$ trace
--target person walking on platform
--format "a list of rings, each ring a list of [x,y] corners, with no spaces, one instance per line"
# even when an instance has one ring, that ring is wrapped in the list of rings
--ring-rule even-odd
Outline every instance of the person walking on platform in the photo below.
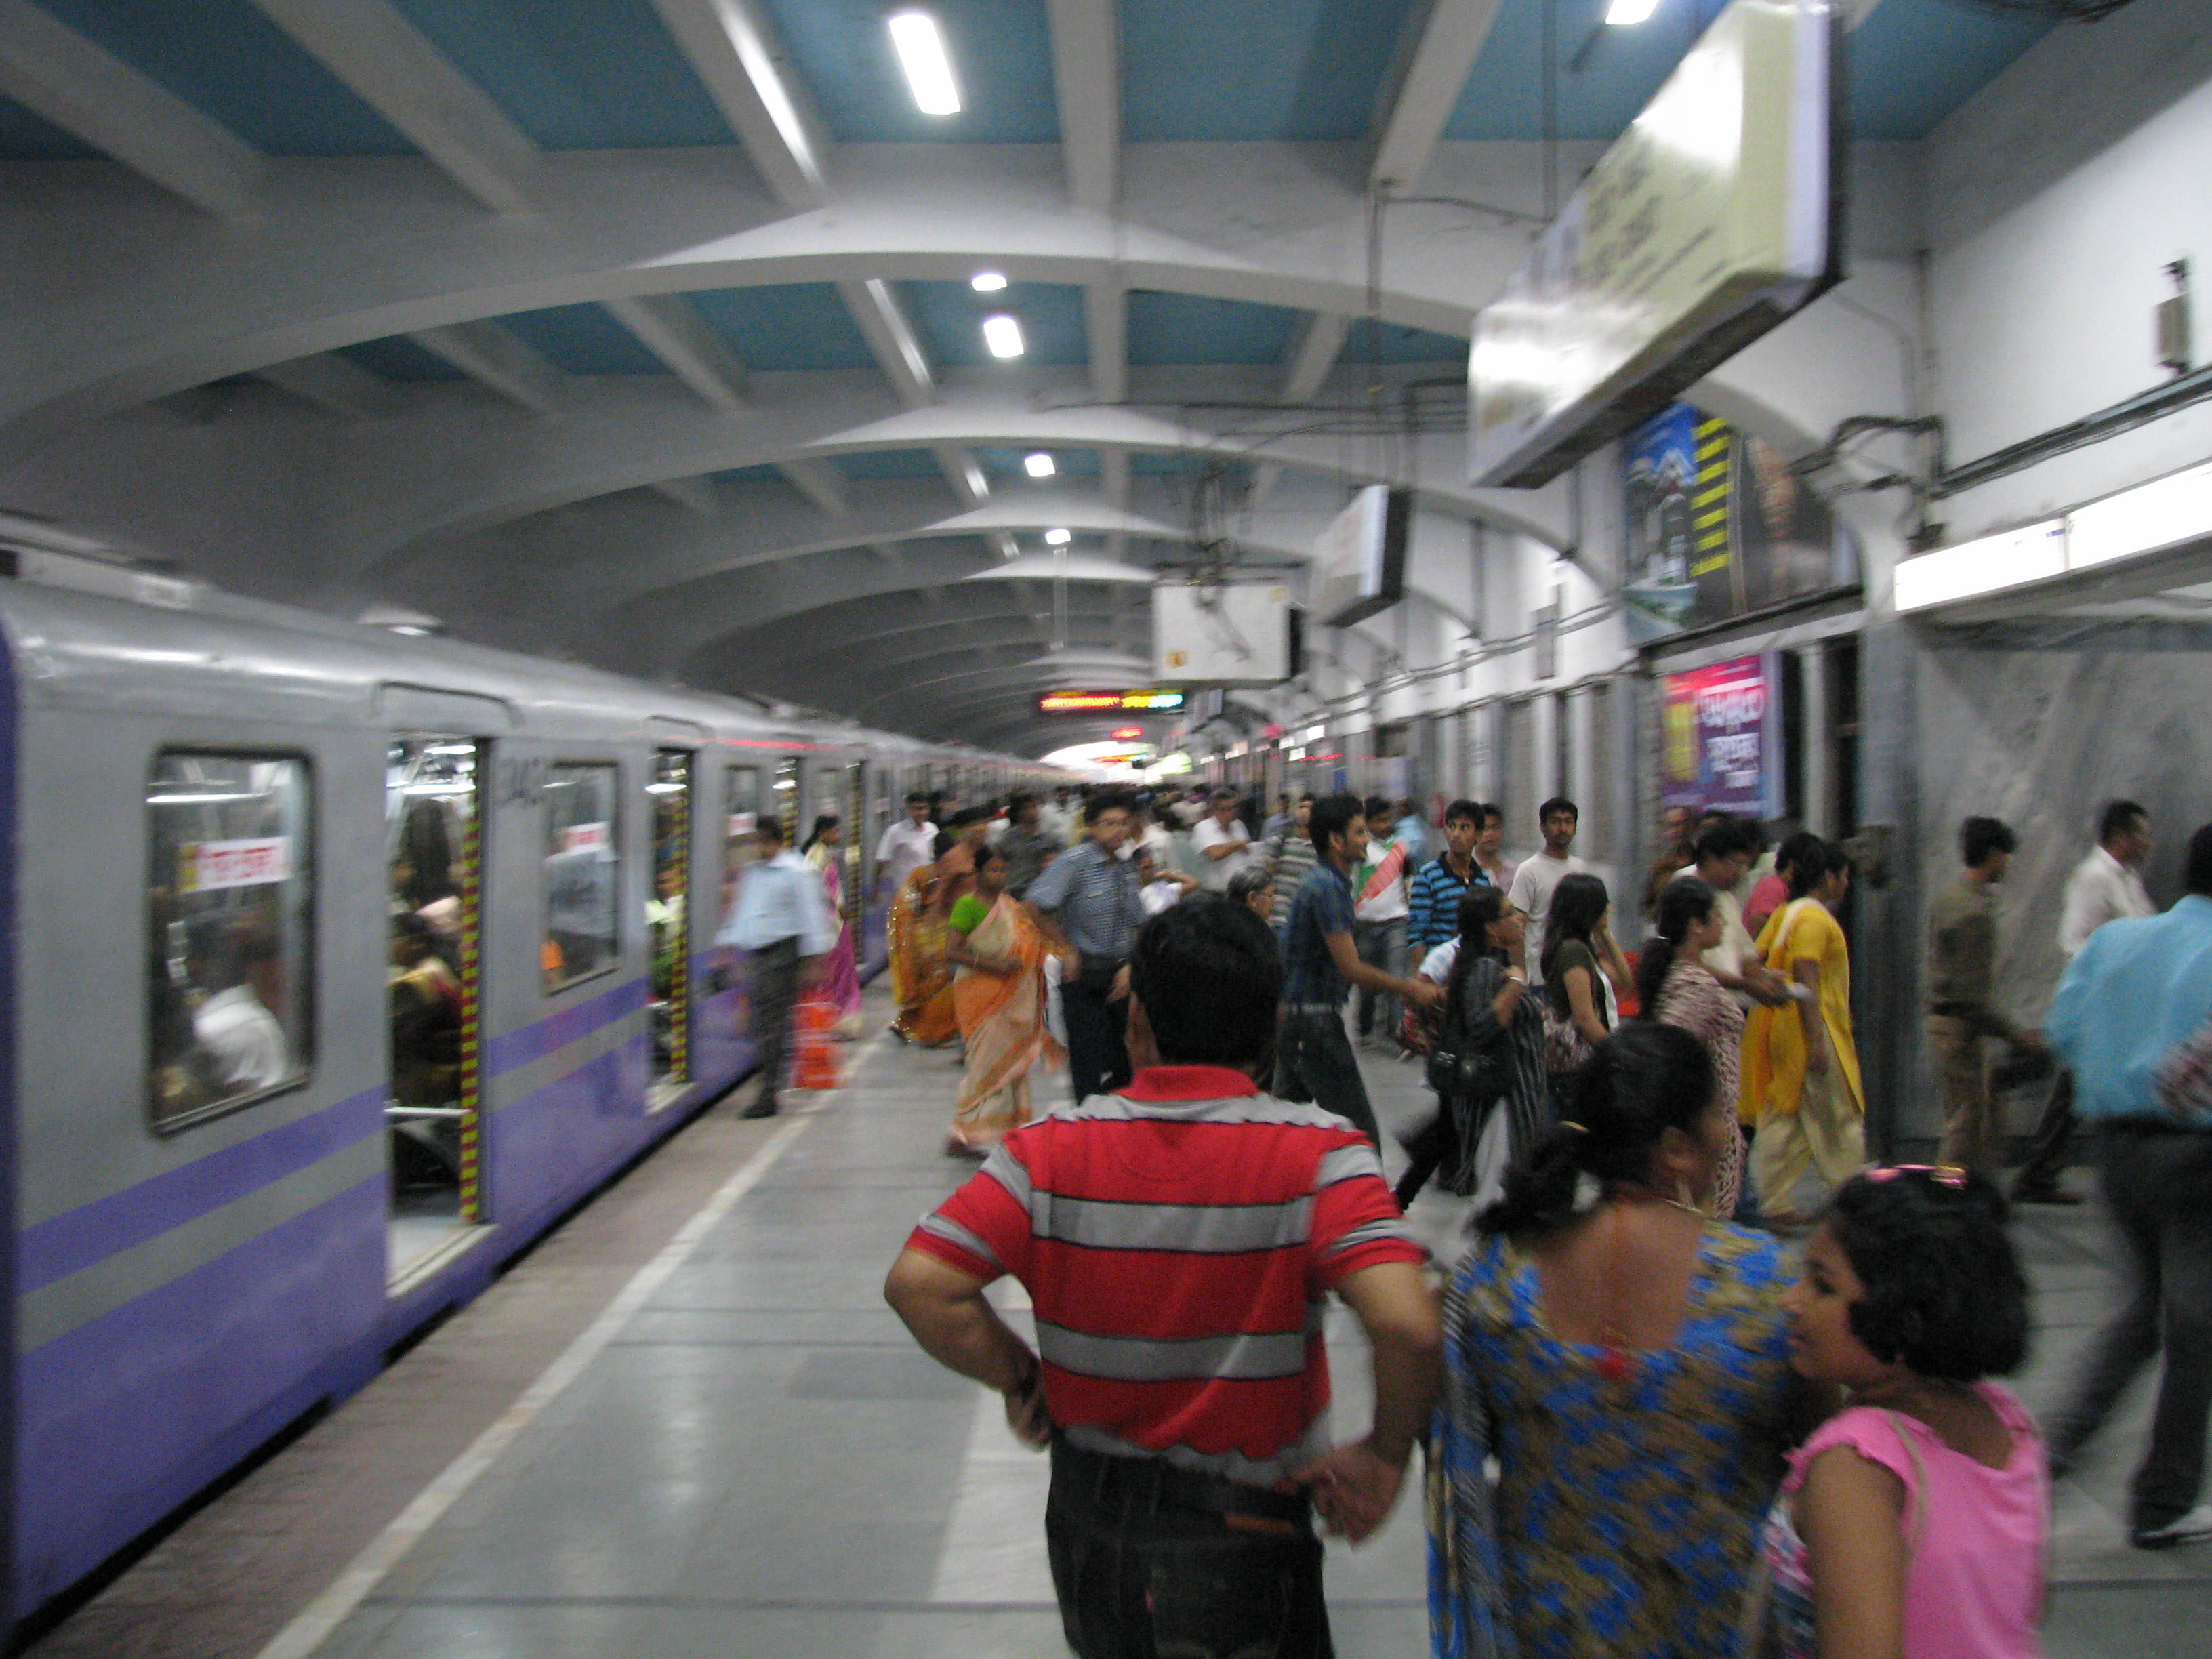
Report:
[[[2060,951],[2070,962],[2100,927],[2113,920],[2148,917],[2157,913],[2139,873],[2153,847],[2148,811],[2136,802],[2123,799],[2109,803],[2100,814],[2098,846],[2075,868],[2067,884],[2057,935]],[[2027,1156],[2014,1181],[2011,1195],[2016,1203],[2074,1204],[2081,1200],[2060,1184],[2075,1129],[2075,1080],[2070,1070],[2061,1070],[2032,1137]]]
[[[1474,860],[1474,852],[1482,809],[1472,800],[1455,800],[1447,809],[1444,819],[1445,849],[1417,870],[1411,884],[1407,926],[1409,959],[1417,965],[1432,951],[1458,936],[1458,902],[1472,884],[1489,883],[1489,877]]]
[[[2191,836],[2185,865],[2185,896],[2162,915],[2116,920],[2099,928],[2075,956],[2060,984],[2047,1021],[2050,1039],[2074,1075],[2077,1110],[2100,1131],[2101,1188],[2120,1242],[2131,1291],[2128,1304],[2095,1337],[2072,1395],[2050,1420],[2052,1468],[2070,1468],[2135,1376],[2163,1350],[2164,1367],[2147,1451],[2131,1482],[2130,1540],[2145,1550],[2212,1540],[2212,1504],[2200,1504],[2212,1393],[2212,1107],[2172,1065],[2212,1017],[2212,823]]]
[[[823,900],[821,872],[787,847],[781,821],[773,814],[763,814],[755,829],[760,859],[745,871],[736,910],[723,941],[748,952],[750,1030],[762,1087],[744,1117],[761,1118],[776,1115],[793,1010],[801,988],[836,942],[837,928]]]
[[[845,894],[842,872],[844,837],[841,818],[832,813],[817,815],[800,853],[817,871],[823,884],[824,903],[839,930],[836,942],[821,969],[821,993],[838,1010],[838,1037],[847,1040],[859,1033],[863,995],[857,972],[856,935]]]
[[[1407,940],[1413,855],[1393,822],[1391,803],[1380,797],[1370,797],[1364,804],[1364,822],[1370,827],[1367,854],[1353,866],[1350,879],[1354,898],[1353,938],[1360,961],[1393,978],[1408,969]],[[1401,1019],[1400,1000],[1389,992],[1361,981],[1356,1000],[1359,1039],[1388,1053],[1396,1051]]]
[[[1272,921],[1279,945],[1285,937],[1291,902],[1316,862],[1316,856],[1310,836],[1310,820],[1315,798],[1303,794],[1293,809],[1291,823],[1277,832],[1266,845],[1270,866],[1274,875],[1278,898]]]
[[[906,817],[887,826],[879,838],[875,854],[877,867],[876,897],[888,894],[894,902],[915,869],[933,860],[937,826],[931,820],[930,796],[917,790],[908,793],[905,799]]]
[[[1265,927],[1243,907],[1202,895],[1153,918],[1134,941],[1127,1028],[1135,1079],[1120,1092],[1017,1129],[967,1183],[917,1226],[888,1275],[884,1296],[924,1349],[943,1364],[1002,1394],[1016,1434],[1051,1451],[1046,1543],[1067,1644],[1083,1659],[1153,1659],[1170,1654],[1322,1659],[1333,1653],[1314,1517],[1356,1542],[1374,1533],[1395,1505],[1413,1441],[1427,1423],[1438,1379],[1439,1324],[1417,1246],[1392,1201],[1374,1150],[1334,1115],[1267,1097],[1253,1081],[1269,1055],[1279,981]],[[1318,1300],[1331,1290],[1350,1306],[1372,1345],[1374,1413],[1364,1437],[1327,1449],[1328,1370]],[[1030,1292],[1039,1339],[1035,1352],[1000,1319],[983,1291],[1009,1273]]]
[[[1502,807],[1495,803],[1478,803],[1480,825],[1474,849],[1474,857],[1489,881],[1503,893],[1510,895],[1519,867],[1504,855],[1505,817]]]
[[[1007,822],[995,841],[1009,861],[1006,890],[1018,902],[1038,876],[1066,845],[1065,841],[1042,825],[1039,799],[1034,793],[1024,792],[1013,794],[1009,804]]]
[[[1791,870],[1791,902],[1770,920],[1759,941],[1769,969],[1792,983],[1793,1006],[1753,1007],[1747,1018],[1742,1048],[1742,1102],[1756,1125],[1749,1170],[1764,1218],[1784,1226],[1802,1224],[1840,1184],[1864,1166],[1863,1097],[1851,1018],[1847,941],[1832,913],[1849,893],[1851,864],[1839,846],[1824,842],[1803,851]],[[1819,1202],[1802,1210],[1793,1206],[1791,1197],[1809,1169],[1816,1169],[1823,1188]]]
[[[1276,1073],[1277,1091],[1286,1100],[1313,1103],[1348,1120],[1378,1146],[1381,1134],[1344,1026],[1343,1003],[1353,985],[1389,993],[1425,1011],[1442,1002],[1442,987],[1387,973],[1362,960],[1353,944],[1353,905],[1349,872],[1367,853],[1364,808],[1358,797],[1338,793],[1313,804],[1308,825],[1317,862],[1291,901],[1283,948],[1285,974]]]
[[[1198,876],[1201,886],[1207,891],[1225,894],[1233,878],[1256,860],[1251,836],[1237,816],[1238,803],[1233,790],[1217,789],[1211,799],[1209,815],[1197,825],[1193,836],[1193,849],[1199,862]]]
[[[1579,807],[1564,797],[1547,799],[1540,809],[1539,820],[1543,839],[1543,848],[1517,866],[1509,893],[1511,902],[1528,918],[1528,955],[1534,988],[1545,983],[1545,949],[1551,900],[1561,881],[1571,874],[1588,872],[1588,865],[1570,852],[1578,830]],[[1607,956],[1599,964],[1616,987],[1632,984],[1633,977],[1617,946],[1608,944]]]
[[[2017,1027],[1992,1004],[1997,936],[1995,887],[2002,882],[2018,838],[2008,826],[1995,818],[1973,816],[1962,823],[1959,838],[1965,873],[1929,907],[1926,1029],[1941,1079],[1945,1127],[1938,1154],[1938,1163],[1995,1176],[2003,1159],[2003,1124],[1992,1095],[1983,1040],[1993,1037],[2017,1048],[2042,1049],[2042,1038]]]
[[[1144,913],[1135,860],[1121,855],[1134,823],[1137,803],[1124,791],[1100,791],[1090,799],[1085,844],[1055,859],[1031,886],[1024,900],[1031,915],[1060,960],[1071,1087],[1075,1103],[1127,1085],[1131,1075],[1124,1042],[1128,955]]]
[[[1003,847],[986,847],[978,856],[975,890],[959,898],[950,913],[945,956],[958,969],[953,984],[954,1005],[964,1047],[965,1077],[946,1150],[981,1156],[1032,1116],[1030,1070],[1041,1060],[1050,1066],[1060,1059],[1059,1047],[1046,1030],[1045,939],[1009,886],[1010,860]]]

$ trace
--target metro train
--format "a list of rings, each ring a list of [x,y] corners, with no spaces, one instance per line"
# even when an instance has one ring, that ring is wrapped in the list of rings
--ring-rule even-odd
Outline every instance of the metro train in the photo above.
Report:
[[[15,829],[0,863],[8,1015],[0,1048],[6,1286],[15,1305],[0,1380],[6,1427],[4,1539],[10,1628],[73,1588],[305,1413],[362,1385],[410,1334],[464,1300],[605,1179],[746,1073],[742,963],[714,941],[761,813],[840,812],[848,828],[847,893],[866,893],[874,840],[909,787],[942,787],[970,798],[1061,777],[1032,763],[817,720],[773,718],[744,702],[259,603],[0,534],[0,806]]]

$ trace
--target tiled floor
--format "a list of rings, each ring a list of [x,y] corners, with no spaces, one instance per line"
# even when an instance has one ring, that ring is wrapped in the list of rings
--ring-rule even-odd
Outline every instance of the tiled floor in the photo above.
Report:
[[[805,1109],[798,1126],[741,1124],[727,1105],[702,1120],[336,1417],[210,1509],[36,1650],[40,1659],[294,1655],[341,1659],[744,1656],[748,1659],[1010,1659],[1062,1653],[1042,1546],[1045,1462],[1010,1439],[994,1401],[921,1358],[879,1298],[880,1279],[911,1223],[969,1171],[939,1152],[957,1073],[949,1056],[877,1043],[864,1046],[852,1087]],[[2145,1415],[2139,1398],[2060,1498],[2057,1583],[2045,1639],[2050,1655],[2202,1656],[2212,1620],[2212,1547],[2149,1557],[2126,1547],[2112,1514]],[[659,1255],[663,1276],[578,1373],[366,1591],[319,1644],[266,1645],[602,1309],[632,1272]],[[1350,1659],[1425,1651],[1421,1517],[1411,1501],[1367,1547],[1330,1547],[1329,1590],[1339,1651]],[[2041,1405],[2112,1295],[2093,1217],[2050,1209],[2027,1213],[2020,1231],[2038,1283],[2043,1334],[2024,1391]],[[1330,1328],[1340,1422],[1355,1432],[1366,1414],[1364,1346],[1340,1309]],[[669,1237],[748,1158],[773,1160],[678,1261],[666,1258]],[[1414,1069],[1363,1056],[1386,1128],[1426,1109]],[[1413,1218],[1440,1253],[1451,1251],[1464,1220],[1457,1201],[1429,1195]],[[1001,1299],[1018,1328],[1025,1318],[1018,1290]]]

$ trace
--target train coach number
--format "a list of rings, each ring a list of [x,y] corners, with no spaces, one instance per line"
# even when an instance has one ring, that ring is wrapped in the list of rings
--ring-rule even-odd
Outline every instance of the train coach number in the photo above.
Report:
[[[497,799],[502,805],[533,805],[541,797],[546,780],[547,764],[542,758],[523,757],[502,757],[497,769]]]

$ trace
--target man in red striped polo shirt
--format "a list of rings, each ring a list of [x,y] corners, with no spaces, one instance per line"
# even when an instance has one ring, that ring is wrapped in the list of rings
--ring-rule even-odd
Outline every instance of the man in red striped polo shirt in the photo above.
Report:
[[[1387,1517],[1434,1396],[1440,1346],[1436,1306],[1370,1142],[1342,1117],[1267,1097],[1252,1080],[1270,1059],[1280,978],[1271,937],[1249,908],[1196,896],[1147,922],[1133,948],[1127,1035],[1133,1082],[1014,1132],[972,1179],[916,1228],[886,1282],[886,1297],[927,1351],[945,1365],[1002,1392],[1016,1433],[1053,1451],[1047,1540],[1067,1641],[1081,1659],[1150,1659],[1158,1653],[1324,1659],[1332,1653],[1312,1515],[1357,1542]],[[1376,1406],[1367,1437],[1330,1450],[1322,1311],[1332,1289],[1351,1306],[1373,1343]],[[1030,1291],[1042,1353],[1035,1353],[996,1316],[982,1291],[1007,1273]]]

